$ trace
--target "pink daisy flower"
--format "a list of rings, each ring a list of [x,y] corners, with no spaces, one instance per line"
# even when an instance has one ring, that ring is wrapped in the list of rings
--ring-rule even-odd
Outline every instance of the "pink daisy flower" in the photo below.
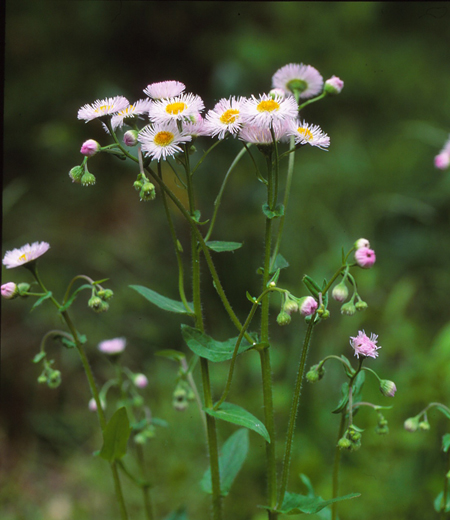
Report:
[[[228,133],[235,135],[238,133],[242,125],[240,118],[240,107],[245,98],[239,97],[237,100],[234,96],[229,99],[222,98],[215,106],[213,110],[209,110],[206,116],[206,127],[209,131],[209,135],[212,137],[218,136],[219,139],[224,139],[225,135]]]
[[[141,130],[138,135],[138,140],[142,145],[142,150],[145,155],[149,156],[153,159],[160,160],[165,160],[168,156],[172,156],[179,152],[183,151],[180,145],[184,143],[192,140],[191,135],[187,135],[180,133],[175,123],[170,123],[169,123],[153,125],[153,126],[148,125]]]
[[[288,96],[283,98],[279,96],[273,96],[266,94],[261,94],[258,99],[254,96],[250,99],[245,99],[242,103],[240,109],[240,114],[242,119],[242,123],[256,126],[262,128],[269,128],[272,123],[281,123],[287,120],[296,118],[298,114],[298,109],[297,104],[293,96]]]
[[[382,347],[377,345],[377,340],[378,336],[374,334],[371,334],[370,338],[366,335],[364,330],[362,331],[358,331],[358,336],[354,337],[350,337],[350,346],[354,349],[356,358],[359,358],[359,355],[375,358],[378,356],[377,350]]]
[[[152,122],[159,123],[166,123],[172,121],[189,119],[191,116],[195,116],[204,109],[204,104],[201,98],[197,95],[190,93],[167,99],[158,100],[152,103],[149,110],[149,116]]]
[[[302,122],[296,121],[290,121],[288,124],[288,135],[294,136],[296,144],[302,144],[300,145],[308,144],[319,148],[323,150],[328,147],[330,143],[330,139],[328,135],[322,131],[318,125],[311,125],[302,120]]]
[[[112,127],[114,130],[119,127],[121,128],[126,121],[126,119],[133,119],[144,114],[148,114],[152,101],[148,99],[143,100],[141,99],[125,108],[126,109],[121,110],[112,117],[111,122]]]
[[[98,100],[91,104],[87,104],[80,108],[78,112],[78,119],[82,119],[87,122],[94,119],[119,112],[129,106],[129,102],[124,96],[115,96],[117,97]]]
[[[376,260],[375,252],[367,247],[361,247],[355,251],[355,259],[358,265],[363,268],[368,268],[372,267]]]
[[[272,84],[274,88],[282,88],[288,95],[298,90],[300,93],[299,98],[309,98],[315,96],[321,92],[323,87],[323,79],[319,72],[313,67],[309,65],[296,64],[291,63],[279,69],[274,75],[272,79]]]
[[[98,344],[98,349],[102,352],[109,355],[115,355],[123,352],[126,346],[126,338],[122,337],[103,341]]]
[[[262,128],[258,126],[252,125],[244,125],[241,130],[238,138],[248,143],[266,145],[272,144],[273,142],[272,135],[269,128]],[[274,123],[273,128],[276,141],[281,141],[285,139],[287,135],[287,128],[286,123]]]
[[[158,100],[166,98],[171,98],[180,95],[185,89],[185,85],[178,81],[171,80],[149,84],[143,92],[153,99]]]
[[[50,246],[47,242],[33,242],[35,243],[25,245],[18,249],[14,249],[11,251],[7,251],[3,259],[3,264],[9,269],[24,265],[35,260],[42,255],[47,252]]]

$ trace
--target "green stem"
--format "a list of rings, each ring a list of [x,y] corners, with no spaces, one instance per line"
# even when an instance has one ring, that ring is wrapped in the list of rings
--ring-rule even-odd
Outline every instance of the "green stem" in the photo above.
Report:
[[[342,413],[340,423],[337,440],[336,442],[334,462],[333,466],[332,489],[332,499],[337,498],[338,494],[339,478],[339,470],[341,454],[341,451],[338,445],[339,440],[341,439],[344,433],[346,420],[345,413]],[[335,502],[331,504],[332,515],[331,520],[336,520],[337,516],[337,503]]]
[[[143,499],[146,516],[147,520],[153,520],[153,513],[151,499],[150,491],[150,487],[147,483],[143,446],[140,444],[136,444],[137,458],[143,482],[140,486],[142,490]]]
[[[448,450],[447,453],[447,472],[444,477],[443,498],[443,507],[440,513],[440,519],[443,520],[445,519],[446,513],[447,499],[449,492],[449,484],[450,476],[449,478],[450,470],[450,450]]]
[[[294,390],[291,408],[286,439],[280,490],[278,501],[278,507],[279,509],[282,505],[286,491],[289,473],[291,456],[292,445],[301,394],[301,390],[308,352],[314,325],[314,320],[315,316],[312,316],[308,326],[304,342],[296,380]]]
[[[313,98],[303,103],[299,106],[299,111],[301,110],[308,105],[318,101],[326,97],[327,93],[325,92],[324,92],[315,98]]]

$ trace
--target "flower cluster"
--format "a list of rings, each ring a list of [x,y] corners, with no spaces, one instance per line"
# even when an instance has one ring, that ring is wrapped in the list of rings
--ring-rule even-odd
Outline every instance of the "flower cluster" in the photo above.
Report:
[[[245,142],[260,145],[270,145],[275,141],[287,141],[293,136],[296,147],[308,144],[324,150],[330,145],[330,138],[317,126],[300,119],[298,100],[338,93],[343,89],[343,81],[334,76],[325,82],[319,72],[313,66],[300,64],[289,64],[277,70],[272,79],[273,90],[269,93],[248,98],[232,96],[228,99],[221,99],[203,116],[205,108],[203,101],[198,95],[185,92],[185,85],[178,81],[166,81],[150,84],[143,91],[149,97],[130,104],[126,97],[120,96],[98,100],[79,109],[78,118],[87,122],[99,118],[108,134],[126,125],[134,129],[124,132],[124,143],[129,147],[140,143],[143,154],[153,160],[161,161],[184,151],[182,146],[200,136],[216,137],[221,140],[229,136],[237,137]],[[87,140],[80,149],[86,160],[99,151],[111,151],[92,140]],[[139,119],[147,119],[147,124],[139,130],[136,125]],[[72,171],[71,178],[76,182],[80,182],[81,169],[76,180]],[[91,178],[91,182],[81,182],[84,185],[94,184]]]

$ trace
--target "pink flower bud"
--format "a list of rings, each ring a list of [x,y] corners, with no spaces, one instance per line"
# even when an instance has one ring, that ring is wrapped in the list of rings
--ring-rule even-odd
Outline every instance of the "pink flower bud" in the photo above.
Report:
[[[370,244],[368,240],[364,238],[361,238],[357,240],[354,245],[355,249],[359,249],[363,247],[370,248]]]
[[[99,343],[98,348],[103,353],[111,355],[116,355],[121,353],[124,351],[126,344],[126,338],[115,338],[110,340],[105,340]]]
[[[80,150],[81,154],[90,157],[94,156],[100,149],[100,144],[94,140],[90,139],[86,141],[85,141],[82,146]]]
[[[363,268],[368,268],[372,267],[376,260],[375,252],[367,247],[362,247],[357,249],[355,253],[355,259],[358,265]]]
[[[313,298],[313,297],[309,296],[304,298],[299,308],[300,312],[303,316],[309,316],[314,314],[317,309],[318,305],[317,301]]]
[[[97,411],[97,406],[96,402],[94,398],[91,398],[88,404],[88,407],[90,411],[95,412]]]
[[[3,298],[8,299],[12,299],[18,296],[18,289],[16,284],[12,282],[8,282],[8,283],[1,285],[1,294]]]
[[[140,388],[144,388],[148,385],[148,381],[147,377],[143,374],[139,373],[141,374],[136,374],[134,378],[134,383],[136,387]]]
[[[340,93],[344,87],[344,83],[340,78],[333,75],[330,79],[326,80],[324,88],[325,92],[329,94],[335,95]]]
[[[124,133],[123,140],[124,144],[127,146],[132,147],[137,145],[138,144],[138,140],[137,135],[138,137],[138,132],[135,130],[128,130],[128,131]]]
[[[443,170],[447,169],[450,164],[450,154],[444,151],[434,157],[434,164],[436,168]]]
[[[395,383],[393,381],[385,380],[381,380],[380,383],[380,390],[383,395],[387,397],[394,397],[395,394],[397,390]]]

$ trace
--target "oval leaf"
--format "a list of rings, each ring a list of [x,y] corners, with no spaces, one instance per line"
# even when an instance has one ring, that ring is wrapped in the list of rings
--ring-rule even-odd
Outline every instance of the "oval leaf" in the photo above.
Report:
[[[222,252],[233,251],[239,249],[243,244],[239,242],[214,241],[207,241],[206,244],[208,248],[216,252]]]
[[[42,296],[35,302],[30,311],[34,310],[34,309],[40,305],[47,299],[51,297],[52,297],[52,292],[50,291],[48,292]]]
[[[269,434],[264,424],[248,411],[235,404],[224,402],[219,408],[218,410],[209,409],[205,409],[206,413],[216,418],[248,428],[254,431],[260,435],[269,443],[271,442]]]
[[[161,295],[150,289],[143,286],[135,285],[128,286],[136,291],[149,301],[164,310],[171,312],[183,314],[193,314],[193,304],[189,301],[189,306],[191,310],[189,313],[182,302],[173,300]]]
[[[239,472],[244,462],[248,452],[249,441],[248,436],[248,430],[244,429],[240,429],[231,435],[224,444],[222,449],[222,453],[219,459],[219,465],[221,488],[221,496],[227,496],[234,480]],[[204,491],[212,495],[211,474],[210,467],[202,477],[201,486]]]
[[[277,512],[290,515],[297,514],[316,514],[329,505],[333,503],[355,498],[361,495],[358,493],[354,493],[328,500],[324,500],[318,496],[313,497],[287,492],[283,501],[281,508]]]
[[[131,431],[127,414],[125,407],[121,407],[113,415],[103,431],[103,445],[100,454],[102,458],[111,462],[122,457],[126,454],[128,441]]]
[[[231,359],[233,355],[234,349],[236,344],[237,338],[232,338],[223,342],[217,341],[198,330],[187,325],[183,324],[181,327],[183,337],[190,350],[199,356],[207,359],[213,362],[219,362]],[[238,349],[238,353],[241,353],[251,348],[254,346],[243,339]]]

